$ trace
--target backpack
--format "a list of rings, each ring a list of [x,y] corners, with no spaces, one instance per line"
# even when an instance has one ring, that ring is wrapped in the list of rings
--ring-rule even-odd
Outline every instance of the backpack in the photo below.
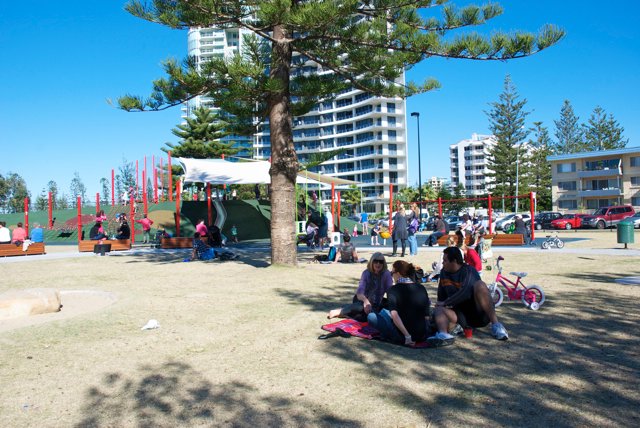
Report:
[[[332,261],[331,262],[335,261],[337,253],[336,247],[335,246],[331,246],[329,249],[329,252],[327,257],[328,261]]]

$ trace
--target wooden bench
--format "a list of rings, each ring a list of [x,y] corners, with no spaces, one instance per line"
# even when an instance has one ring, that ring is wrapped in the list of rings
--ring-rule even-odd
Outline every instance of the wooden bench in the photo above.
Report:
[[[123,251],[131,249],[131,239],[119,239],[117,240],[106,240],[102,241],[96,240],[85,240],[79,241],[78,248],[80,252],[93,252],[95,245],[102,244],[111,244],[111,251]]]
[[[161,238],[161,248],[166,249],[193,248],[193,237],[172,237],[168,238]],[[208,243],[207,237],[199,237],[204,243]]]
[[[524,236],[521,234],[495,234],[491,235],[487,234],[484,239],[492,239],[492,246],[511,246],[524,245]],[[437,241],[440,246],[446,246],[449,236],[453,237],[457,243],[458,237],[454,234],[450,234],[441,236]],[[465,243],[468,244],[471,237],[467,236],[465,238]]]
[[[46,254],[45,249],[44,243],[33,243],[28,247],[27,251],[22,251],[22,243],[18,246],[11,244],[0,244],[0,257],[17,256],[33,255],[37,255]]]

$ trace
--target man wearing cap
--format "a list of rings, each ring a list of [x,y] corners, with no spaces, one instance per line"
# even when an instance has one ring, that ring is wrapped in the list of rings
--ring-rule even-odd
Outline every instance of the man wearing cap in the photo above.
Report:
[[[515,216],[514,225],[514,234],[522,234],[524,238],[525,245],[529,245],[530,237],[528,233],[527,234],[527,229],[522,217],[519,213]]]
[[[445,346],[454,343],[454,336],[449,333],[457,324],[467,327],[483,327],[491,323],[492,335],[499,340],[508,340],[507,331],[499,321],[496,314],[494,304],[490,296],[488,288],[475,269],[464,263],[462,251],[457,247],[450,247],[444,250],[443,264],[438,287],[438,293],[434,316],[438,332],[426,340],[434,346]]]

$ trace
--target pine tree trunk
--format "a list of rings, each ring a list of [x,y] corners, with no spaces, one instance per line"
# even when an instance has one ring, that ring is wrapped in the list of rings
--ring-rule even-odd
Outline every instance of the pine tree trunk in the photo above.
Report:
[[[281,83],[281,90],[272,93],[269,97],[269,110],[271,149],[271,230],[272,264],[297,265],[297,254],[295,234],[295,182],[298,170],[298,161],[294,148],[292,130],[292,117],[290,107],[290,101],[289,82],[290,78],[291,50],[290,44],[286,40],[287,34],[284,28],[280,26],[276,26],[273,31],[274,43],[272,49],[272,60],[270,76]]]

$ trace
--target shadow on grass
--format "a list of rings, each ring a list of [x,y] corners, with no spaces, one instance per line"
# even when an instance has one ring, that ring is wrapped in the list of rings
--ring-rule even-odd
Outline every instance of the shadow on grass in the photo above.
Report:
[[[376,341],[333,339],[320,349],[333,358],[344,360],[363,373],[383,381],[386,388],[367,392],[390,398],[400,406],[423,415],[425,422],[450,426],[477,425],[520,426],[639,426],[640,395],[637,384],[640,373],[640,337],[637,326],[640,321],[640,308],[635,300],[604,290],[582,290],[554,293],[539,311],[526,310],[522,304],[507,305],[498,309],[498,315],[509,331],[511,338],[507,343],[491,339],[489,328],[477,329],[472,340],[458,339],[456,345],[446,348],[416,350]],[[280,289],[280,294],[297,303],[305,305],[314,310],[326,310],[329,305],[312,297]],[[612,282],[605,273],[596,280]]]
[[[290,397],[263,393],[251,386],[240,382],[213,384],[189,365],[178,362],[170,362],[160,365],[142,367],[136,375],[130,377],[117,373],[107,373],[99,385],[90,387],[86,392],[82,412],[86,416],[74,426],[79,427],[101,427],[124,426],[157,427],[199,426],[334,426],[357,427],[362,425],[354,420],[342,418],[313,408],[309,403],[304,403],[304,398],[294,399]]]
[[[167,264],[183,263],[184,259],[191,257],[192,249],[168,249],[166,250],[159,250],[144,252],[143,251],[119,254],[115,254],[115,256],[128,258],[127,263],[147,263],[160,265]],[[227,247],[222,249],[216,248],[217,251],[230,251],[240,256],[239,258],[232,261],[222,261],[218,259],[207,261],[196,260],[189,263],[205,263],[215,265],[222,263],[242,263],[257,268],[265,268],[270,266],[271,257],[269,251],[245,251],[241,248]]]

